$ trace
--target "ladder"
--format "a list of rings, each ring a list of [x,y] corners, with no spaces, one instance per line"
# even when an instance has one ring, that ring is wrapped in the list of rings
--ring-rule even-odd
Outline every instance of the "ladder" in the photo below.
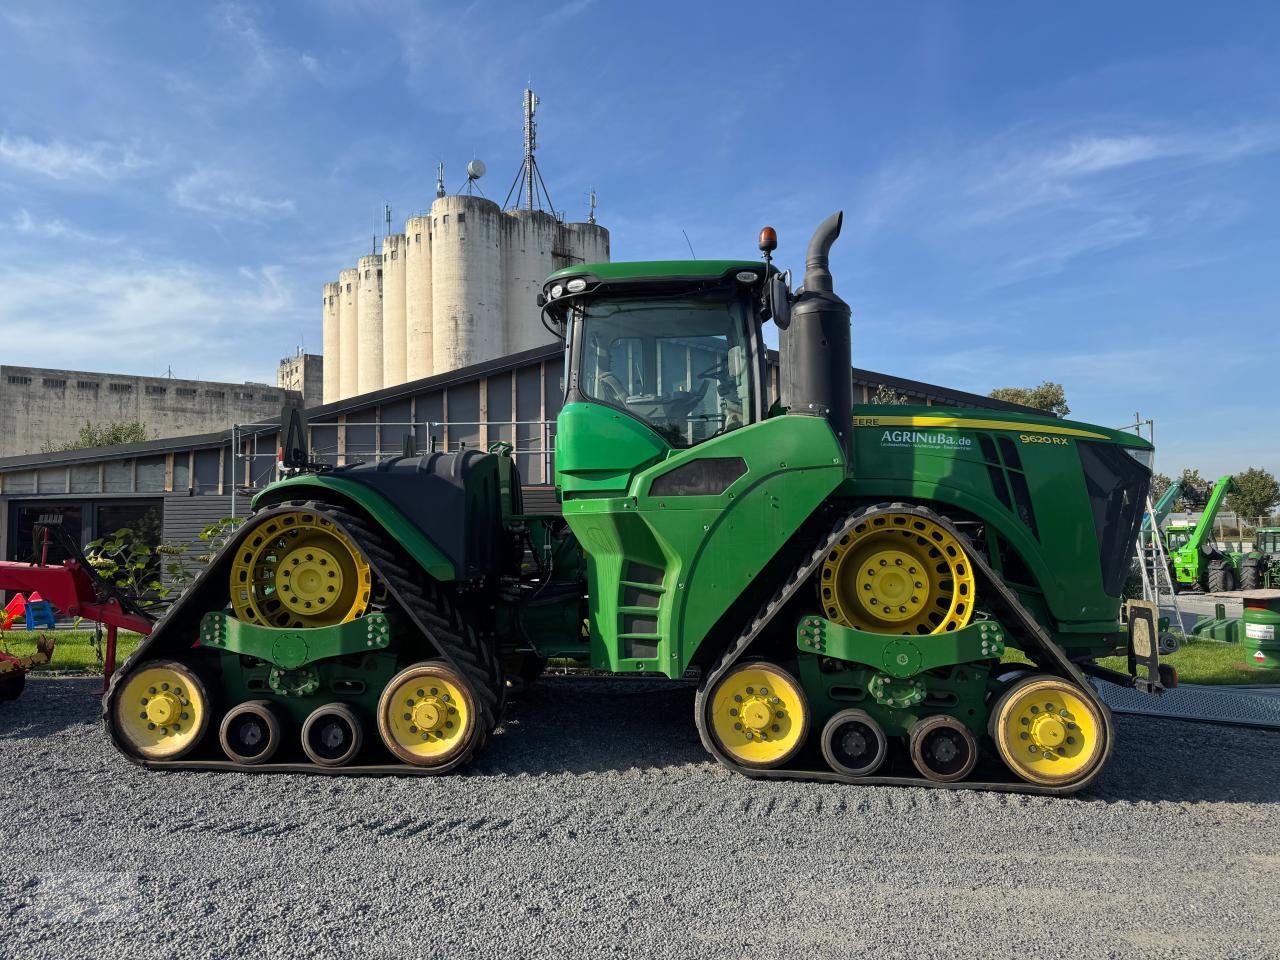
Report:
[[[1137,556],[1143,580],[1143,596],[1145,600],[1152,601],[1160,607],[1162,591],[1167,590],[1175,614],[1178,633],[1185,633],[1181,611],[1173,581],[1167,553],[1153,502],[1148,495],[1146,502],[1146,514],[1151,523],[1150,528],[1141,530],[1137,542]],[[1152,562],[1148,570],[1148,551],[1143,541],[1148,534],[1151,538],[1152,547],[1150,553]],[[1172,652],[1161,648],[1161,653]]]

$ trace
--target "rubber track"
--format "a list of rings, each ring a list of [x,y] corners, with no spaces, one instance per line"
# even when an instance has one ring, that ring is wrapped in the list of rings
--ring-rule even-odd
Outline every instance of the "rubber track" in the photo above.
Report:
[[[915,504],[891,503],[860,508],[844,515],[823,542],[794,570],[703,679],[695,699],[695,721],[703,745],[721,764],[743,775],[760,779],[807,780],[872,785],[915,786],[946,789],[974,789],[1038,795],[1068,795],[1090,784],[1108,764],[1115,736],[1109,709],[1092,686],[962,533],[951,522],[933,512]],[[964,544],[971,563],[983,577],[985,586],[992,590],[1047,659],[1061,671],[1061,677],[1072,681],[1079,694],[1094,704],[1103,719],[1106,735],[1104,755],[1087,778],[1066,786],[1042,786],[1017,779],[989,782],[967,781],[939,782],[920,777],[882,776],[852,777],[829,770],[759,769],[736,764],[715,743],[707,722],[707,699],[712,689],[799,589],[805,588],[831,549],[860,522],[879,513],[909,513],[937,523]]]
[[[330,775],[438,775],[458,768],[481,750],[501,716],[505,694],[500,661],[492,645],[468,625],[443,586],[431,580],[424,589],[412,581],[403,552],[361,518],[333,504],[315,501],[289,501],[258,511],[219,552],[115,674],[103,699],[103,718],[115,747],[133,762],[147,768],[174,769],[235,770],[243,772],[297,772]],[[256,526],[276,513],[293,512],[306,509],[326,517],[351,538],[395,602],[447,662],[468,683],[479,711],[478,734],[470,748],[447,765],[427,769],[400,763],[350,765],[332,768],[308,763],[270,763],[250,766],[223,759],[156,761],[134,756],[112,725],[111,706],[119,686],[132,670],[157,654],[178,656],[190,646],[182,640],[196,635],[200,618],[209,610],[226,608],[224,584],[235,552]],[[376,726],[365,734],[377,736]]]

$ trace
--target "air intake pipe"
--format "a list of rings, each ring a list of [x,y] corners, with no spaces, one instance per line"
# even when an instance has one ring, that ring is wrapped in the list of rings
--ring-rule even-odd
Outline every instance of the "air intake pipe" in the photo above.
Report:
[[[844,454],[846,468],[852,465],[852,396],[850,308],[834,291],[829,265],[829,252],[841,229],[843,214],[836,211],[818,227],[809,244],[803,286],[791,306],[789,326],[780,333],[780,352],[782,401],[789,415],[820,416],[828,421]]]

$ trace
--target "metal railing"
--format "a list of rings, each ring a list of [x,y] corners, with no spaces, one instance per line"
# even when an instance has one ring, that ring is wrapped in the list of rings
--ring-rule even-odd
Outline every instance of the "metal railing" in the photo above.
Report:
[[[500,440],[511,444],[518,464],[526,468],[538,463],[538,482],[551,483],[555,436],[555,420],[535,420],[437,421],[423,420],[368,422],[324,421],[308,422],[307,427],[309,453],[315,462],[340,465],[394,458],[403,455],[403,436],[414,435],[418,452],[452,452],[485,447]],[[278,446],[281,429],[279,423],[233,424],[231,442],[233,459],[231,493],[231,517],[237,516],[237,492],[255,491],[280,478]],[[335,443],[319,445],[315,442],[317,431],[335,431]],[[351,443],[351,434],[373,433],[373,442]],[[382,432],[388,428],[400,436],[384,449]],[[253,465],[259,460],[271,460],[271,467],[256,473]],[[273,440],[270,451],[261,450],[260,440]],[[455,438],[458,431],[466,431],[468,438]]]

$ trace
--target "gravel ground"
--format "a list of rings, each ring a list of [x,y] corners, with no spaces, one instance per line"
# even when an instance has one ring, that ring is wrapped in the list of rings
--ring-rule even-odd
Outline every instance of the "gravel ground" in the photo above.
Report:
[[[0,705],[0,837],[0,904],[6,912],[0,957],[599,957],[978,957],[1274,957],[1280,953],[1280,733],[1118,716],[1120,739],[1110,768],[1088,794],[1067,800],[978,793],[747,781],[718,767],[702,751],[691,722],[692,687],[651,681],[549,678],[510,714],[506,728],[469,773],[436,780],[144,772],[114,754],[98,722],[95,680],[34,678],[21,701]]]

